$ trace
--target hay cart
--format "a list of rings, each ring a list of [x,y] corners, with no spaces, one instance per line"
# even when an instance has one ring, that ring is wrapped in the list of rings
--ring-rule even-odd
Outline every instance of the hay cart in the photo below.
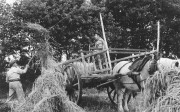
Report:
[[[64,73],[67,77],[68,81],[66,87],[67,93],[70,98],[70,100],[78,104],[81,100],[82,96],[82,92],[83,88],[95,88],[93,87],[102,88],[107,88],[108,97],[113,104],[117,103],[117,97],[113,83],[113,82],[121,77],[121,75],[117,74],[116,75],[112,75],[112,71],[115,64],[121,61],[126,60],[130,60],[138,57],[156,53],[160,52],[159,51],[160,31],[160,26],[158,21],[158,28],[157,45],[157,49],[152,51],[148,50],[140,49],[128,49],[112,48],[108,48],[108,47],[105,35],[103,22],[102,21],[102,17],[100,13],[101,26],[102,26],[103,40],[104,38],[105,42],[106,49],[104,50],[94,52],[90,51],[86,52],[87,51],[82,51],[81,53],[81,57],[75,59],[69,60],[63,63],[63,71]],[[124,54],[128,54],[131,56],[124,57],[119,59],[111,60],[110,55],[111,54],[120,54],[118,53]],[[82,63],[78,65],[77,67],[77,62]],[[92,67],[92,66],[89,65],[93,65],[93,70]],[[99,57],[101,58],[96,58]]]
[[[115,89],[113,85],[113,82],[119,78],[120,78],[118,74],[116,75],[112,75],[112,69],[116,63],[117,63],[124,60],[129,60],[142,56],[155,53],[157,51],[155,50],[151,51],[143,49],[127,49],[113,48],[95,52],[89,51],[82,51],[81,53],[81,57],[74,59],[69,60],[63,63],[63,71],[64,75],[68,75],[67,76],[68,81],[66,87],[67,93],[70,98],[70,100],[77,103],[77,104],[81,101],[82,95],[82,90],[85,88],[107,88],[107,92],[110,100],[114,105],[116,102],[116,94]],[[128,54],[131,56],[121,58],[113,60],[109,60],[108,56],[111,54],[120,54],[118,53],[124,54]],[[96,58],[102,56],[105,58]],[[135,54],[133,55],[130,54]]]

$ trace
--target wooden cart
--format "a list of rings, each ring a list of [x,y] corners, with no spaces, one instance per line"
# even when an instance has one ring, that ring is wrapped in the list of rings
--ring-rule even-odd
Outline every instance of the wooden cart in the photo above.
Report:
[[[67,75],[67,83],[66,87],[67,93],[70,99],[78,104],[81,100],[82,96],[82,92],[83,88],[107,88],[107,92],[110,100],[114,105],[116,102],[116,96],[115,89],[113,85],[113,82],[118,79],[120,75],[119,74],[115,75],[112,75],[112,69],[116,63],[121,62],[119,61],[127,60],[135,58],[146,55],[155,53],[157,51],[151,51],[139,49],[122,49],[112,48],[108,50],[96,51],[92,52],[82,51],[81,53],[81,57],[75,59],[69,60],[63,63],[63,71],[64,75]],[[120,53],[125,54],[123,53],[129,54],[130,56],[118,59],[112,60],[108,60],[109,53]],[[101,58],[97,58],[99,57],[103,57],[103,59]],[[135,55],[131,55],[133,53]]]
[[[67,93],[72,101],[76,102],[77,104],[81,101],[82,95],[82,89],[85,88],[91,88],[95,87],[100,88],[100,87],[107,88],[107,92],[110,100],[112,103],[116,104],[116,96],[115,87],[113,86],[113,82],[118,79],[119,79],[121,75],[117,74],[118,75],[112,75],[112,71],[115,64],[121,61],[126,60],[127,60],[150,54],[157,53],[159,52],[160,31],[160,26],[158,21],[158,28],[157,45],[157,49],[151,51],[139,49],[128,49],[110,48],[109,50],[107,43],[104,30],[101,14],[100,15],[101,24],[102,28],[103,38],[105,41],[106,49],[101,51],[91,52],[81,52],[81,57],[75,59],[69,60],[63,63],[63,74],[67,76],[67,80],[66,87]],[[116,53],[130,54],[130,56],[124,57],[119,59],[111,60],[110,57],[110,53]],[[74,63],[78,63],[82,63],[78,66]],[[88,66],[93,64],[93,68],[92,70],[92,66]]]

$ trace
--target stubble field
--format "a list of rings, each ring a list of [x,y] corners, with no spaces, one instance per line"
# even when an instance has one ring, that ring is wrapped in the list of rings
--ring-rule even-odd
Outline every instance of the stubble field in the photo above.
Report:
[[[90,89],[84,89],[83,92],[85,94],[83,94],[81,103],[78,105],[80,106],[87,112],[117,112],[117,107],[111,103],[108,97],[108,95],[106,91],[106,89],[102,90]],[[131,99],[130,104],[129,102],[129,106],[130,112],[140,112],[135,109],[138,107],[138,102],[137,104],[138,100],[137,102],[138,97],[134,99]],[[1,89],[0,97],[1,101],[0,99],[0,105],[4,105],[2,104],[6,101],[7,95],[8,90],[7,89],[3,89],[2,91]],[[0,108],[0,112],[7,112],[10,110],[7,108]]]

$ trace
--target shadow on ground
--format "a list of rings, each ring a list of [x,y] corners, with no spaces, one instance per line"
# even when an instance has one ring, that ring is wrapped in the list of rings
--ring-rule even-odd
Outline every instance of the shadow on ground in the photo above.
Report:
[[[2,83],[1,81],[0,86],[0,112],[10,112],[10,106],[9,108],[7,104],[5,104],[5,102],[7,98],[8,88],[8,84],[6,83]]]
[[[86,89],[83,95],[82,100],[82,101],[79,106],[83,107],[82,108],[86,110],[86,112],[117,112],[117,107],[111,103],[107,94],[106,90],[101,91],[99,92],[98,90],[94,89]],[[130,112],[139,112],[137,111],[136,110],[137,103],[136,99],[131,99],[130,103],[129,101],[129,106]]]
[[[98,90],[86,90],[91,92],[87,92],[86,94],[83,94],[82,101],[80,104],[80,106],[86,110],[88,112],[116,112],[116,107],[112,104],[108,98],[107,94],[104,91],[100,92],[96,91]]]

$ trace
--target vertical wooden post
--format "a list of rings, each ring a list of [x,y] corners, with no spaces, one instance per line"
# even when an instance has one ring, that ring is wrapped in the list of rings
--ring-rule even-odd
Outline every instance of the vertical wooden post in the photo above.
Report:
[[[88,76],[87,68],[85,58],[83,52],[81,51],[82,62],[84,66],[84,72],[85,74],[83,75]]]
[[[104,27],[102,17],[100,12],[100,19],[102,28],[103,38],[105,42],[105,46],[107,50],[107,54],[109,65],[109,66],[111,70],[110,72],[112,73],[112,69],[111,62],[110,58],[109,51],[106,38],[105,35]]]
[[[157,24],[157,53],[159,53],[159,49],[160,39],[160,21],[158,21]]]
[[[87,60],[88,63],[90,63],[90,57],[88,57]]]
[[[106,53],[103,53],[104,58],[105,57],[104,61],[105,61],[106,68],[108,68],[108,63],[109,65],[107,58]]]
[[[97,57],[98,60],[96,61],[98,61],[99,69],[102,70],[102,65],[101,56],[102,55],[98,54]]]
[[[91,51],[90,48],[90,44],[89,44],[88,48],[89,46],[88,50],[89,48],[89,51]]]
[[[92,60],[95,72],[97,69],[94,56],[92,56]]]
[[[132,58],[133,63],[135,60],[135,58]],[[134,54],[131,55],[134,56]]]

